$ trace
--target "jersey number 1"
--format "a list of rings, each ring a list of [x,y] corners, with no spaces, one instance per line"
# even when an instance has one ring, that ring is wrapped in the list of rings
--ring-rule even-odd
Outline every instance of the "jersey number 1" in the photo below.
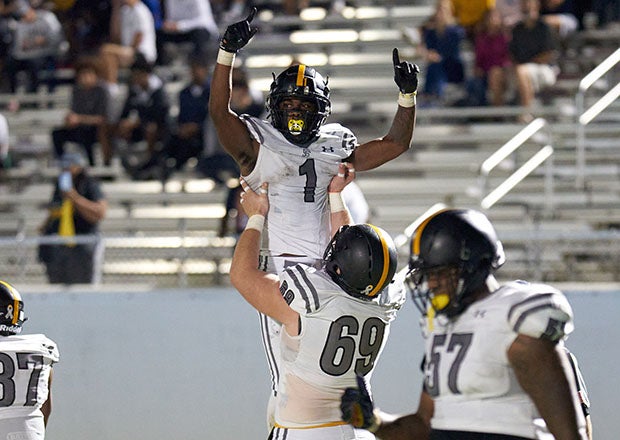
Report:
[[[306,176],[306,183],[304,187],[304,202],[308,202],[311,203],[315,201],[315,191],[317,183],[317,175],[314,162],[314,159],[307,159],[299,168],[299,176]]]

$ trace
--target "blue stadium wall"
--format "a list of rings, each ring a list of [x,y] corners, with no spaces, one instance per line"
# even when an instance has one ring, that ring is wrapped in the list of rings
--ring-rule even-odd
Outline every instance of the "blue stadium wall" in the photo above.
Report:
[[[24,286],[22,290],[29,320],[25,325],[25,333],[44,333],[58,343],[62,360],[55,368],[53,391],[53,411],[48,430],[47,440],[121,440],[148,439],[152,440],[257,439],[266,438],[265,409],[269,388],[268,373],[260,339],[257,315],[233,289],[130,291],[121,288],[114,291],[42,291]],[[620,380],[618,376],[620,323],[620,285],[602,287],[563,287],[574,308],[577,329],[567,343],[578,356],[588,384],[593,406],[595,437],[602,440],[616,438],[620,428],[620,420],[615,413],[619,403]],[[417,311],[409,301],[393,325],[392,333],[372,381],[376,400],[382,409],[391,412],[406,412],[415,409],[419,395],[421,376],[419,368],[422,350]]]

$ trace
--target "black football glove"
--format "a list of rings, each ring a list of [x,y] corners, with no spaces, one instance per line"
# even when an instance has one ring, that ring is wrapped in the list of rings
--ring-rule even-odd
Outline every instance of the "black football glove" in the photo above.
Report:
[[[341,398],[341,414],[342,420],[350,424],[356,428],[360,428],[367,429],[373,427],[377,428],[377,419],[374,413],[374,406],[363,377],[358,375],[357,380],[358,388],[346,388],[344,393]]]
[[[259,29],[256,27],[251,27],[250,25],[258,10],[254,7],[246,19],[235,23],[228,26],[223,36],[220,41],[220,48],[227,52],[236,53],[245,46],[256,33]]]
[[[408,94],[416,92],[418,87],[418,75],[420,71],[419,67],[415,64],[405,61],[401,62],[399,56],[398,49],[394,47],[393,54],[394,79],[401,93]]]

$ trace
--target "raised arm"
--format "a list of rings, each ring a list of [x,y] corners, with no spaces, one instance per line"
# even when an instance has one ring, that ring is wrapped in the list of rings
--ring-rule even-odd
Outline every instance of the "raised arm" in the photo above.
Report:
[[[209,112],[215,126],[221,145],[235,160],[239,164],[242,175],[247,175],[254,167],[258,151],[258,143],[252,139],[247,128],[230,106],[232,83],[232,71],[236,53],[244,47],[258,30],[250,24],[256,14],[256,8],[254,8],[246,19],[228,26],[220,42],[220,47],[211,83],[209,106]]]
[[[347,185],[355,179],[355,170],[351,163],[340,163],[337,175],[331,179],[328,189],[328,195],[330,210],[331,236],[334,236],[341,226],[354,224],[350,213],[342,198],[342,192]]]
[[[261,232],[264,224],[264,217],[268,211],[267,184],[262,184],[258,195],[241,178],[242,192],[240,201],[244,210],[249,217],[248,222],[236,245],[230,271],[230,278],[233,285],[240,293],[255,309],[264,314],[283,324],[290,335],[297,335],[299,331],[299,314],[290,308],[280,293],[279,279],[276,275],[267,273],[258,269],[259,253]]]
[[[381,138],[370,141],[358,147],[351,159],[355,167],[359,171],[373,169],[397,157],[409,149],[412,139],[415,125],[416,109],[416,99],[419,69],[417,65],[405,61],[401,62],[397,48],[394,48],[393,55],[394,79],[399,89],[398,107],[390,128],[387,134]]]

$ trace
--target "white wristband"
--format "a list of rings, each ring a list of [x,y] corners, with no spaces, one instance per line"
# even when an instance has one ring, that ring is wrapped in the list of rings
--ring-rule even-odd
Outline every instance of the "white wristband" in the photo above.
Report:
[[[248,220],[245,229],[254,229],[260,232],[262,232],[264,226],[265,218],[263,215],[257,214],[253,214]]]
[[[220,48],[218,52],[217,59],[217,63],[220,64],[228,66],[232,66],[234,63],[235,57],[235,53],[228,52]]]
[[[336,212],[345,211],[346,209],[340,192],[330,192],[329,191],[328,196],[330,207],[330,212],[334,213]]]
[[[416,106],[416,96],[417,92],[407,93],[405,93],[399,92],[398,100],[398,104],[403,107],[408,108]]]

